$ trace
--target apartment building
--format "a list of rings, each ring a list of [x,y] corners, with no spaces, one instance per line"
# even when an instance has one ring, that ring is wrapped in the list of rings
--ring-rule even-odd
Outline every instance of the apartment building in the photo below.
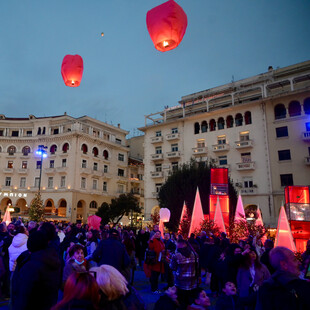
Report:
[[[0,209],[3,217],[5,207],[9,205],[19,212],[13,216],[27,216],[29,207],[40,186],[40,190],[45,208],[47,218],[63,219],[75,222],[78,218],[86,222],[88,216],[94,214],[104,201],[108,203],[114,198],[128,190],[128,157],[129,151],[126,145],[126,136],[128,132],[122,129],[86,116],[75,118],[65,114],[64,115],[47,117],[36,117],[32,114],[27,118],[9,118],[4,115],[0,115]],[[35,154],[40,145],[45,147],[47,157],[41,160],[41,156]]]
[[[255,76],[188,95],[182,97],[177,106],[167,107],[162,111],[145,116],[145,126],[138,129],[145,133],[144,148],[145,215],[147,220],[151,213],[158,205],[157,194],[170,172],[180,164],[188,162],[193,157],[200,161],[211,161],[219,167],[228,167],[230,177],[242,196],[245,208],[259,207],[262,211],[264,223],[275,226],[279,209],[284,198],[284,186],[289,185],[310,185],[310,60],[302,63],[279,69],[268,68],[267,72]]]

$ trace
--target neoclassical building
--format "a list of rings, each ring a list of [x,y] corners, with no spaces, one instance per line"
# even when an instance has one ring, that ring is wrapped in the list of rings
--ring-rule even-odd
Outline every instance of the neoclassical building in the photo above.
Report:
[[[129,150],[126,144],[126,136],[128,132],[122,129],[86,116],[75,118],[65,114],[64,115],[47,117],[36,117],[32,114],[27,118],[9,118],[4,115],[0,115],[0,209],[3,217],[4,210],[8,205],[15,208],[15,216],[27,216],[28,209],[40,185],[41,193],[45,208],[47,217],[58,219],[64,219],[75,222],[78,218],[85,222],[89,215],[94,214],[103,202],[109,202],[120,194],[128,191],[128,158]],[[47,157],[41,160],[41,156],[36,154],[40,144],[45,147]]]
[[[242,195],[245,208],[261,208],[265,223],[275,226],[281,204],[284,200],[284,188],[288,185],[310,185],[310,61],[278,69],[268,68],[267,72],[255,76],[181,97],[178,105],[167,107],[162,111],[145,116],[145,126],[138,129],[145,133],[144,146],[145,215],[148,219],[152,211],[158,207],[157,194],[170,172],[180,164],[188,162],[193,157],[202,162],[211,161],[219,167],[228,167],[230,177]]]

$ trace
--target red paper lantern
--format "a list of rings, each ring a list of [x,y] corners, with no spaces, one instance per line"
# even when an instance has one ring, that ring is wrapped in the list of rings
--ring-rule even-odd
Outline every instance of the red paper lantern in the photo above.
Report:
[[[83,71],[83,60],[81,56],[77,55],[66,55],[63,60],[61,69],[61,73],[66,86],[74,87],[78,87],[79,86],[82,79]]]
[[[147,27],[152,40],[156,49],[162,52],[168,51],[173,49],[177,47],[181,42],[186,31],[187,25],[187,17],[182,7],[177,4],[174,0],[170,0],[148,11],[146,19]]]

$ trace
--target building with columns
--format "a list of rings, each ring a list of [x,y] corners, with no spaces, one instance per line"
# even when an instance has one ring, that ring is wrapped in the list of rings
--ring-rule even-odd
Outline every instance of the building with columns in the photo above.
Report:
[[[9,118],[4,115],[0,115],[0,209],[3,217],[5,208],[9,205],[15,208],[17,212],[12,216],[27,216],[28,209],[40,185],[42,197],[47,217],[57,219],[63,219],[75,222],[78,218],[85,222],[88,216],[94,214],[103,202],[109,202],[120,194],[128,192],[128,158],[129,150],[126,144],[127,131],[122,129],[86,116],[75,118],[65,114],[64,115],[45,117],[36,117],[32,114],[27,118]],[[41,161],[41,157],[35,153],[40,144],[46,147],[47,157]]]
[[[182,97],[177,106],[166,107],[163,111],[145,116],[145,126],[138,129],[145,133],[144,142],[144,159],[145,215],[148,220],[152,211],[158,207],[157,194],[171,171],[180,164],[189,162],[192,157],[200,161],[210,161],[220,167],[228,167],[230,177],[242,196],[245,209],[260,208],[265,223],[275,226],[281,204],[284,200],[284,188],[288,185],[310,185],[310,60],[299,64],[277,69],[269,67],[267,72],[248,78],[212,88]]]

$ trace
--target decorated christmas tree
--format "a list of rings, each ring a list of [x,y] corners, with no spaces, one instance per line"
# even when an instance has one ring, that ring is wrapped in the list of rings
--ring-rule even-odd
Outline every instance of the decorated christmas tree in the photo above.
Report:
[[[151,218],[153,223],[153,225],[157,225],[159,224],[160,218],[159,211],[157,210],[155,210],[154,214],[151,214]]]
[[[183,208],[182,217],[180,222],[178,234],[183,236],[184,239],[187,239],[189,232],[190,227],[191,219],[189,212],[189,211],[186,205],[184,204]]]
[[[33,221],[39,222],[44,221],[44,211],[43,200],[41,199],[41,195],[39,191],[35,196],[35,197],[30,206],[29,211],[29,219]]]

